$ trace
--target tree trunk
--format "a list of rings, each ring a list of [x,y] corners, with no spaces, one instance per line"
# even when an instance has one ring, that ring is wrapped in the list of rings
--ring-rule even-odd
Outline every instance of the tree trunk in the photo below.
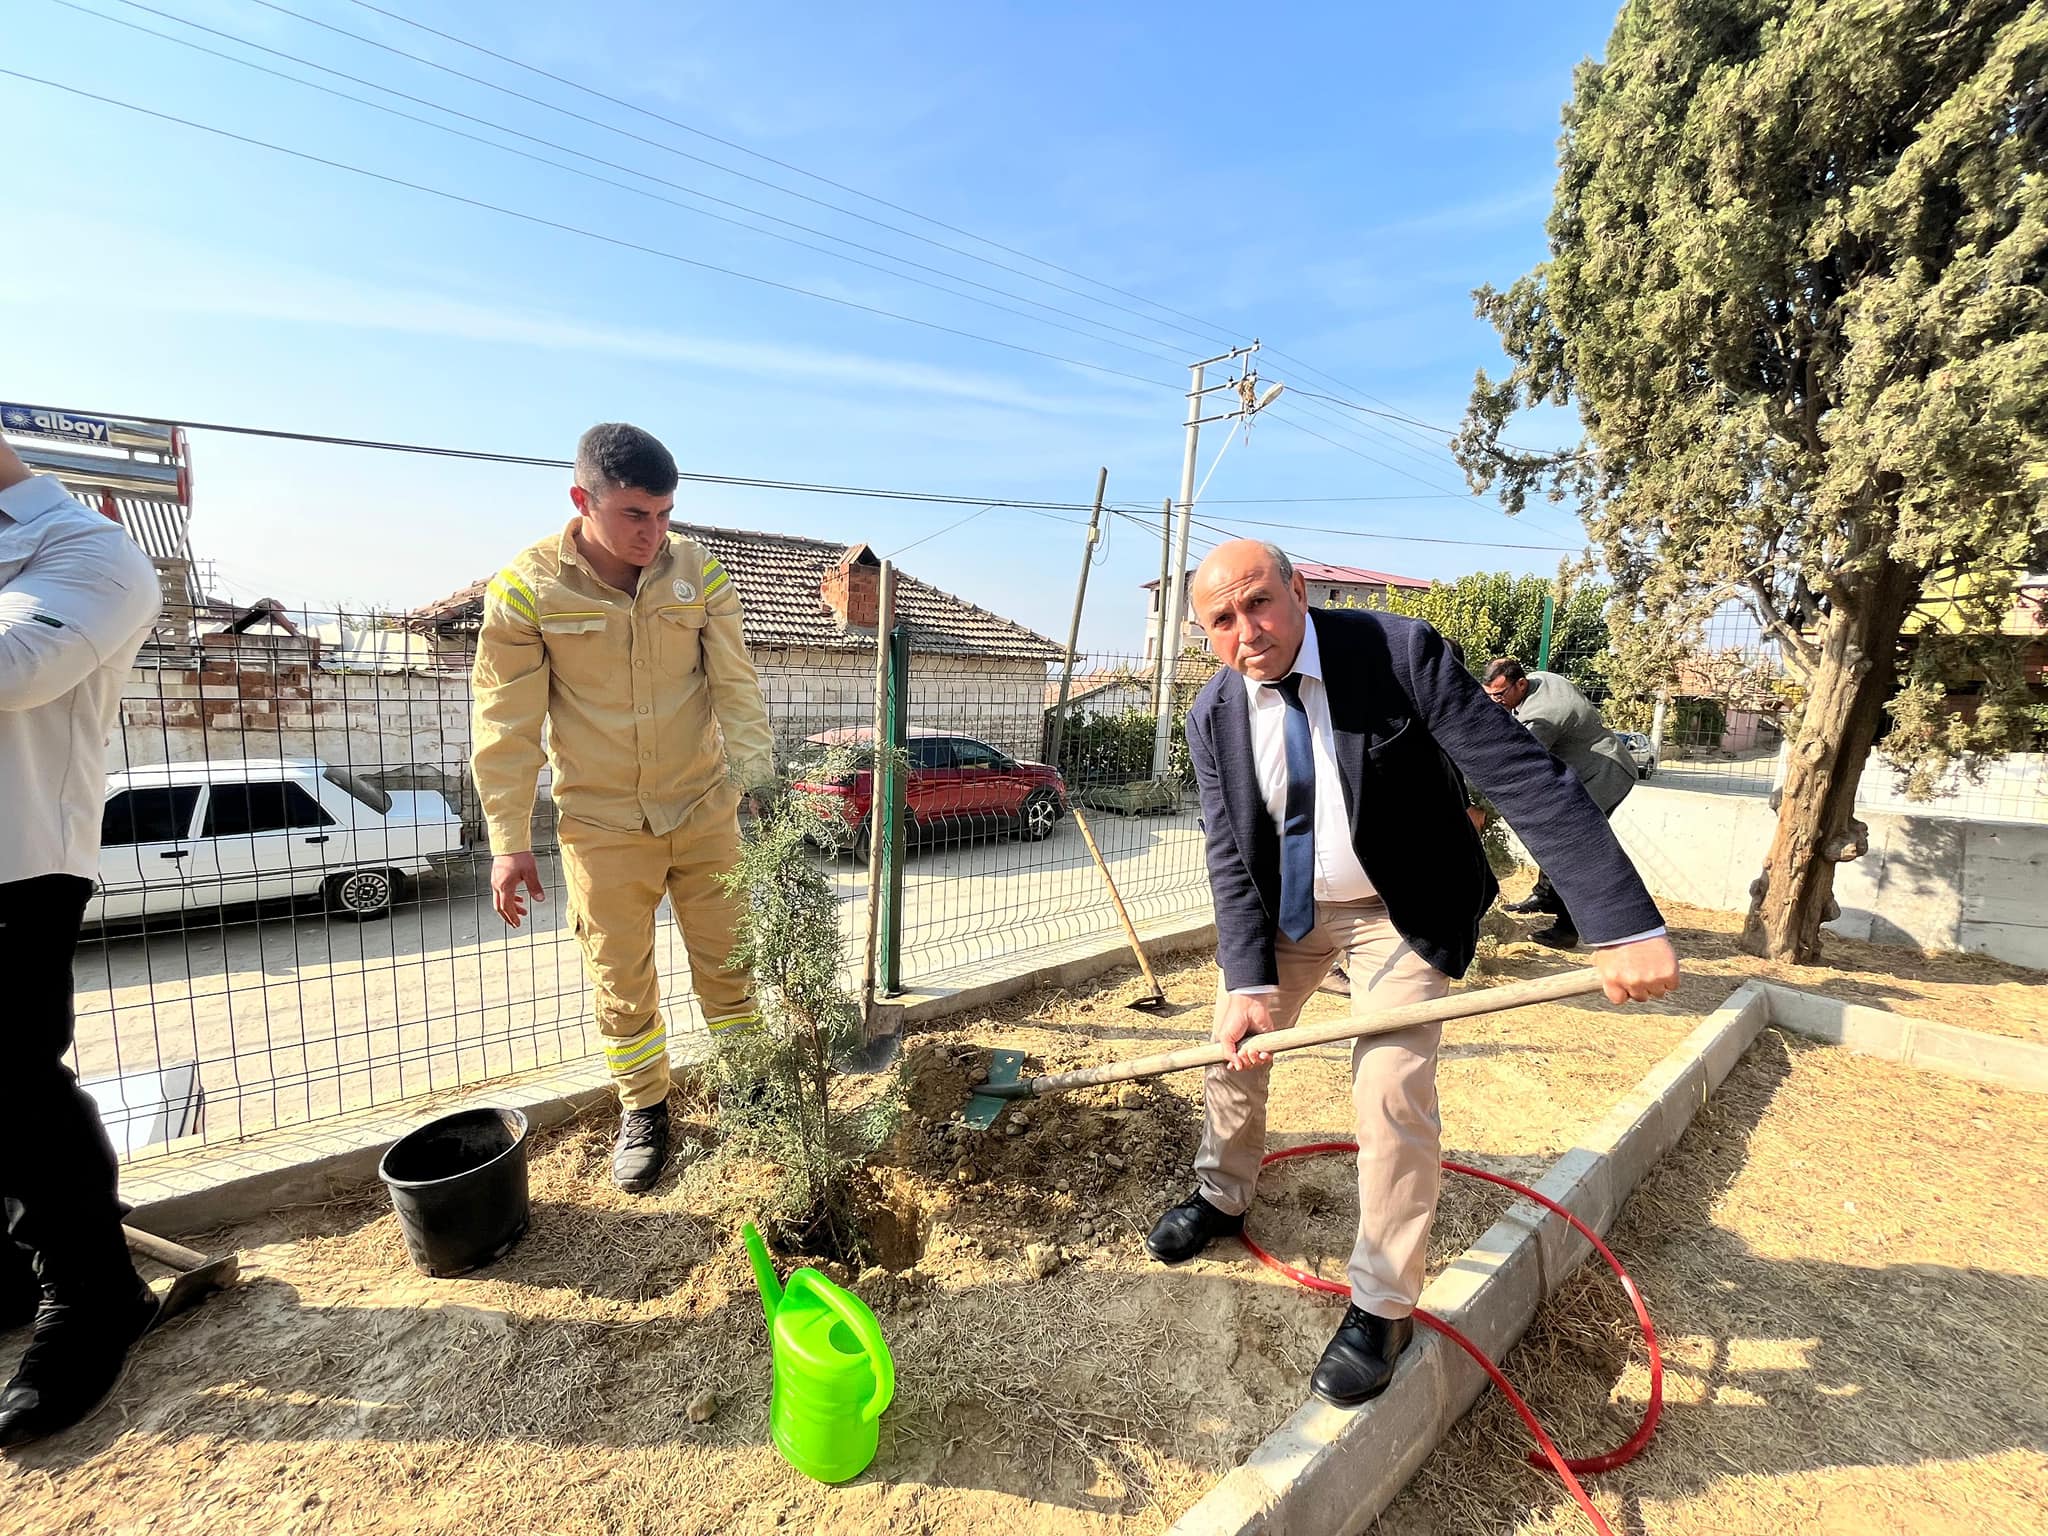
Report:
[[[1741,941],[1745,951],[1766,957],[1808,964],[1819,957],[1821,925],[1840,912],[1832,896],[1836,865],[1857,858],[1867,849],[1867,828],[1853,816],[1858,783],[1883,721],[1883,709],[1895,680],[1897,638],[1918,586],[1911,568],[1885,559],[1831,612],[1820,639],[1820,654],[1787,765],[1776,829],[1763,872],[1751,888],[1752,899]]]

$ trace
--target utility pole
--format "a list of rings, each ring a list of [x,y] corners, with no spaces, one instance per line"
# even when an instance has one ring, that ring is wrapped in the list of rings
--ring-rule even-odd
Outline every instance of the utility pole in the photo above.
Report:
[[[1163,591],[1162,651],[1154,703],[1156,712],[1152,775],[1156,781],[1166,776],[1178,658],[1185,619],[1188,548],[1191,530],[1200,427],[1208,422],[1238,419],[1251,414],[1278,393],[1278,385],[1255,403],[1248,397],[1237,409],[1209,417],[1201,415],[1203,398],[1210,391],[1239,388],[1237,380],[1205,388],[1205,372],[1210,365],[1248,358],[1260,349],[1257,339],[1248,347],[1234,347],[1230,352],[1191,364],[1179,505],[1179,524],[1171,568],[1171,591]]]
[[[1098,538],[1108,470],[1105,466],[1100,469],[1082,560],[1075,603],[1066,648],[1060,688],[1053,723],[1048,761],[1057,771],[1073,676],[1080,625],[1088,580]]]

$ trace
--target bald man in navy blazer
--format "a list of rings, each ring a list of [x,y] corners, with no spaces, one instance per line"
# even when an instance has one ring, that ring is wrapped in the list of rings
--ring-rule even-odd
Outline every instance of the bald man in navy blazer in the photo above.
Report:
[[[1654,999],[1677,986],[1678,965],[1656,906],[1580,780],[1486,694],[1427,623],[1370,610],[1309,610],[1302,579],[1278,547],[1241,539],[1212,551],[1190,585],[1196,615],[1226,667],[1201,692],[1186,727],[1200,797],[1222,975],[1211,1038],[1233,1049],[1229,1065],[1209,1068],[1194,1192],[1158,1219],[1146,1246],[1163,1263],[1190,1260],[1218,1236],[1242,1231],[1263,1152],[1271,1056],[1257,1050],[1257,1035],[1291,1025],[1334,964],[1345,965],[1360,1014],[1438,997],[1469,967],[1496,884],[1467,809],[1466,780],[1485,793],[1548,873],[1576,919],[1612,1002]],[[1352,1302],[1310,1381],[1317,1397],[1348,1408],[1383,1392],[1411,1335],[1439,1186],[1440,1130],[1435,1073],[1440,1024],[1368,1036],[1355,1044],[1352,1061],[1360,1214],[1349,1270]]]

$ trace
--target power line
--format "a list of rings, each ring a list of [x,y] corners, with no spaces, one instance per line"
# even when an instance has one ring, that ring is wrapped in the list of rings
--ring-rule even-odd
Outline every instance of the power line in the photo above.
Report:
[[[1200,337],[1204,342],[1223,333],[1222,327],[1031,253],[894,202],[665,115],[450,32],[444,31],[363,0],[350,0],[361,8],[490,58],[621,107],[645,117],[874,204],[1132,300],[1167,315],[1193,322],[1198,329],[1175,325],[1183,334]],[[881,226],[1058,289],[1154,323],[1154,318],[1137,312],[991,260],[888,225]],[[854,218],[863,216],[832,204],[823,204]],[[794,197],[801,195],[776,186]]]
[[[1323,434],[1284,414],[1274,417],[1283,424],[1316,438],[1335,448],[1372,462],[1440,492],[1444,487],[1432,485],[1418,476]],[[1562,537],[1572,536],[1532,520],[1532,525]],[[1467,492],[1461,499],[1476,503],[1480,500],[1476,493]],[[1512,515],[1496,507],[1488,509],[1504,517]]]
[[[1391,420],[1423,430],[1442,438],[1453,438],[1458,435],[1454,430],[1435,426],[1396,412],[1374,409],[1340,397],[1296,388],[1290,392],[1331,403],[1348,410]],[[1504,446],[1515,452],[1530,454],[1540,452],[1505,442]]]
[[[1210,337],[1228,334],[1225,329],[1207,320],[819,174],[464,37],[420,22],[367,0],[349,0],[356,6],[463,48],[846,193],[1121,296],[1197,326],[1174,325],[1182,334]],[[398,47],[302,14],[273,0],[253,0],[258,5],[316,27],[640,142],[949,252],[994,267],[1155,324],[1158,320],[1072,287],[794,189],[634,133]],[[1384,408],[1371,413],[1405,426],[1445,436],[1453,435],[1394,408],[1391,403],[1273,347],[1269,354]],[[1355,410],[1367,410],[1350,401],[1328,397]],[[1155,337],[1139,337],[1158,346],[1173,345]]]
[[[1379,417],[1414,427],[1445,437],[1454,437],[1455,433],[1396,411],[1364,406],[1337,396],[1304,389],[1297,387],[1290,392],[1312,398],[1325,400],[1363,414]],[[1306,365],[1299,365],[1306,371]]]
[[[575,468],[573,459],[193,420],[95,408],[52,407],[62,414],[99,419],[113,419],[199,432],[464,461],[567,470]],[[1021,511],[1035,514],[1084,513],[1092,510],[1093,502],[986,496],[820,483],[740,475],[682,471],[678,478],[689,483],[855,498]],[[1487,548],[1571,552],[1563,547],[1456,539],[1245,519],[1246,526],[1395,542]],[[1156,509],[1108,505],[1105,511],[1156,534]],[[1195,525],[1229,537],[1242,537],[1237,530],[1196,518]],[[1301,498],[1305,502],[1365,500],[1373,498]],[[1049,517],[1074,526],[1085,525],[1081,517]],[[1292,504],[1289,498],[1270,498],[1269,504]]]
[[[940,537],[972,522],[994,509],[1000,503],[989,503],[959,520],[898,548],[883,558],[893,560],[902,554]]]
[[[479,116],[159,9],[136,0],[114,0],[118,4],[354,84],[600,166],[789,228],[1092,326],[1143,341],[1179,360],[1172,343],[863,243],[542,137],[493,119]],[[768,229],[471,133],[132,21],[106,14],[71,0],[48,0],[53,4],[143,35],[476,144],[852,264],[1125,350],[1152,361],[1159,356],[1097,334],[1021,311]]]
[[[1325,527],[1286,522],[1240,519],[1246,526],[1341,537],[1434,545],[1564,553],[1577,553],[1570,546],[1459,539],[1432,536],[1387,534],[1373,531]],[[1196,525],[1234,537],[1243,536],[1233,531],[1197,518]]]
[[[908,238],[1001,269],[1107,307],[1124,309],[1079,290],[891,223],[657,140],[399,47],[304,14],[271,0],[250,0],[254,4],[337,35],[629,139]],[[635,110],[690,132],[697,131],[621,100],[597,88],[503,56],[451,34],[434,34],[518,66],[584,94]],[[394,13],[382,13],[409,25],[420,25]]]
[[[1066,356],[750,273],[469,196],[246,135],[20,71],[0,68],[0,74],[137,114],[275,153],[586,239],[931,330],[1158,388],[1175,389],[1173,383]]]

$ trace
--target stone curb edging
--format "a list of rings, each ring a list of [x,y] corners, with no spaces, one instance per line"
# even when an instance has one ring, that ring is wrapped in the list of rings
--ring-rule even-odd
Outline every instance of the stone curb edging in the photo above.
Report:
[[[1838,1000],[1776,983],[1758,983],[1768,995],[1773,1023],[1787,1030],[1843,1047],[1852,1052],[1980,1082],[2032,1093],[2048,1093],[2048,1045],[2002,1036]]]
[[[278,1207],[322,1202],[360,1192],[374,1182],[383,1151],[427,1116],[483,1104],[522,1110],[536,1130],[557,1125],[609,1100],[611,1082],[601,1062],[586,1059],[440,1096],[429,1105],[367,1110],[326,1122],[286,1127],[236,1143],[130,1167],[123,1173],[123,1196],[133,1203],[129,1224],[165,1236],[204,1231],[263,1216]],[[987,1006],[1040,986],[1071,987],[1129,962],[1131,952],[1118,935],[1082,940],[980,972],[980,979],[957,986],[943,985],[951,972],[934,978],[939,984],[904,993],[878,1010],[881,1033],[896,1033],[906,1024],[937,1020]],[[1214,922],[1207,917],[1142,924],[1141,938],[1150,957],[1214,945]]]
[[[1390,1503],[1488,1383],[1483,1372],[1448,1340],[1420,1331],[1383,1396],[1360,1410],[1341,1410],[1310,1400],[1173,1526],[1168,1536],[1318,1536],[1361,1529]],[[1681,1137],[1701,1105],[1772,1018],[1772,996],[1753,981],[1740,987],[1618,1102],[1575,1148],[1560,1158],[1534,1187],[1604,1234],[1631,1190]],[[1540,1305],[1592,1250],[1568,1225],[1524,1199],[1514,1206],[1426,1288],[1420,1303],[1497,1360],[1519,1338]]]

